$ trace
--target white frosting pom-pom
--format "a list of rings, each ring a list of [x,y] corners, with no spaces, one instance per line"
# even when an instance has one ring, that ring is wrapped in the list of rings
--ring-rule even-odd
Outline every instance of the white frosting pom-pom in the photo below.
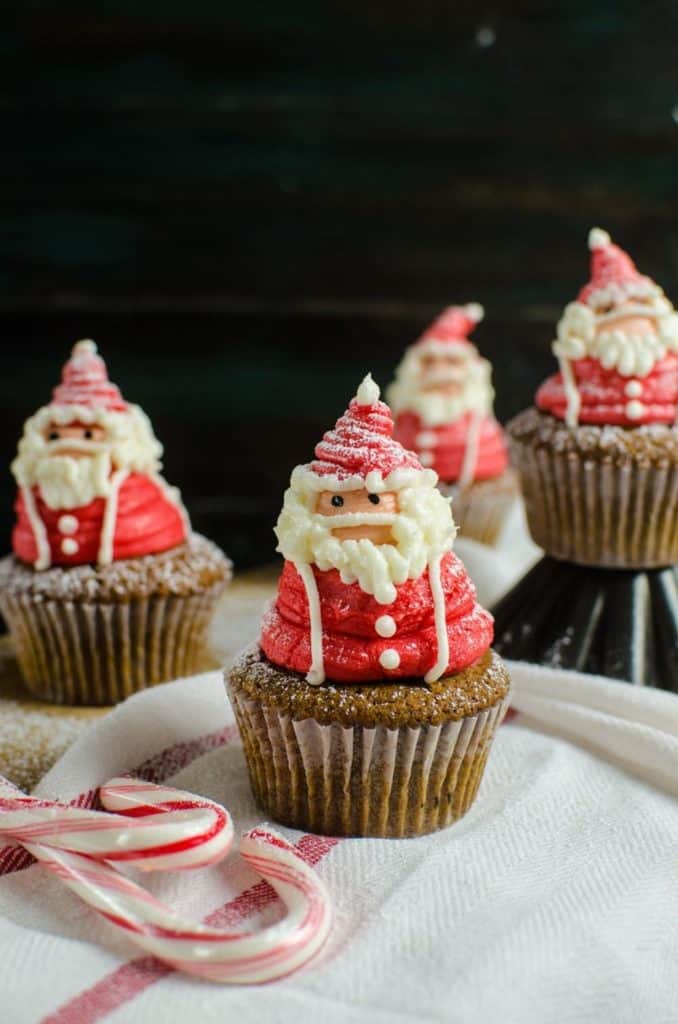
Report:
[[[476,324],[481,322],[484,318],[484,314],[485,312],[483,306],[479,303],[472,302],[465,305],[465,310],[470,319],[472,319]]]
[[[97,344],[91,339],[82,339],[75,343],[72,350],[72,356],[75,357],[90,354],[97,354]]]
[[[609,233],[601,228],[595,227],[590,230],[588,237],[588,246],[591,251],[603,248],[611,243],[611,239]]]
[[[380,399],[380,388],[373,379],[370,372],[364,378],[359,387],[356,394],[356,400],[359,405],[366,406],[374,405]]]

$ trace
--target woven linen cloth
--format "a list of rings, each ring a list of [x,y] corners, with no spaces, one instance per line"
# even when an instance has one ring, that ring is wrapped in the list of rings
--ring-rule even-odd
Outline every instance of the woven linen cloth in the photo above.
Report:
[[[475,803],[465,818],[439,834],[408,840],[324,839],[281,828],[325,880],[334,902],[335,921],[328,944],[314,963],[287,979],[260,987],[220,987],[182,977],[135,950],[129,941],[15,849],[0,854],[0,1015],[3,1024],[64,1024],[210,1021],[402,1024],[410,1021],[632,1024],[676,1021],[678,998],[678,697],[598,678],[513,663],[513,715],[500,729]],[[125,771],[202,793],[227,805],[240,831],[262,821],[249,789],[245,764],[220,673],[213,672],[142,692],[87,729],[36,788],[39,794],[87,803],[95,786]],[[255,928],[280,916],[282,906],[233,853],[222,865],[197,872],[144,877],[144,884],[186,914],[231,927]]]

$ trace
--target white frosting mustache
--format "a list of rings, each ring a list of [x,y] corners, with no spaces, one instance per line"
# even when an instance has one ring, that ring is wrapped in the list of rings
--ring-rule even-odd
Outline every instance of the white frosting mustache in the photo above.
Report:
[[[396,513],[375,513],[363,512],[349,513],[334,515],[325,515],[321,513],[316,513],[316,520],[327,528],[332,530],[345,527],[374,526],[391,526],[396,522],[398,517]]]
[[[89,455],[104,453],[110,452],[110,444],[104,441],[97,441],[89,440],[73,437],[48,442],[46,453],[51,456],[58,456],[63,455],[67,456],[74,451]]]
[[[454,384],[463,385],[468,376],[463,370],[443,370],[445,369],[429,370],[424,369],[422,372],[422,381],[428,386],[441,384],[439,385]]]

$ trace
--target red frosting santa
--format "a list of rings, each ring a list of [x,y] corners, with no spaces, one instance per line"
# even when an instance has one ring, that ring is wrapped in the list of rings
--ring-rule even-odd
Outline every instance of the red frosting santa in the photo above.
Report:
[[[423,465],[432,467],[443,482],[467,486],[473,481],[499,477],[508,465],[507,450],[502,430],[492,414],[493,390],[491,384],[491,367],[467,337],[483,316],[483,307],[474,303],[465,306],[450,306],[407,351],[396,371],[396,378],[388,392],[388,399],[396,417],[395,436],[405,447],[417,453]]]
[[[150,423],[140,407],[126,404],[117,387],[109,381],[104,361],[98,356],[94,341],[78,341],[62,373],[62,383],[53,391],[53,399],[26,422],[12,470],[19,488],[16,505],[17,519],[12,538],[14,554],[40,571],[53,565],[68,566],[90,563],[104,565],[116,560],[157,553],[184,543],[190,527],[178,492],[160,476],[162,447],[154,436]]]
[[[294,469],[276,529],[280,550],[286,559],[276,600],[264,617],[261,646],[269,661],[306,675],[308,682],[359,682],[383,679],[424,677],[427,682],[470,665],[488,649],[493,635],[492,617],[477,604],[474,587],[452,549],[455,530],[449,502],[436,488],[437,476],[392,437],[393,423],[389,407],[379,400],[379,387],[367,376],[345,414],[316,447],[314,462]]]
[[[567,306],[557,329],[558,336],[553,346],[561,371],[547,380],[537,392],[536,402],[539,408],[564,420],[573,427],[579,423],[636,426],[649,423],[674,423],[678,398],[678,316],[660,287],[648,277],[640,274],[628,254],[611,242],[608,233],[596,227],[589,234],[589,247],[591,251],[591,281],[581,290],[577,300]]]

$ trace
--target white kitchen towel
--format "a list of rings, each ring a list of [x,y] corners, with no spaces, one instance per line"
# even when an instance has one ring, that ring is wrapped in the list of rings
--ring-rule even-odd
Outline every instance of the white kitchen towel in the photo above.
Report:
[[[581,1024],[668,1024],[678,1017],[678,697],[591,677],[513,663],[513,716],[499,731],[476,802],[464,819],[442,833],[411,840],[325,840],[282,829],[316,867],[332,894],[336,917],[329,943],[318,959],[297,975],[263,987],[227,988],[191,980],[139,954],[120,933],[94,915],[16,849],[0,853],[0,1019],[3,1024],[53,1024],[214,1022],[404,1024],[410,1022]],[[219,672],[160,686],[132,698],[90,729],[61,759],[37,789],[46,796],[87,801],[92,789],[112,775],[130,771],[223,801],[242,830],[262,820],[251,796],[242,752]],[[230,926],[255,927],[280,915],[280,903],[233,854],[222,866],[198,872],[144,878],[144,884],[185,913]]]

